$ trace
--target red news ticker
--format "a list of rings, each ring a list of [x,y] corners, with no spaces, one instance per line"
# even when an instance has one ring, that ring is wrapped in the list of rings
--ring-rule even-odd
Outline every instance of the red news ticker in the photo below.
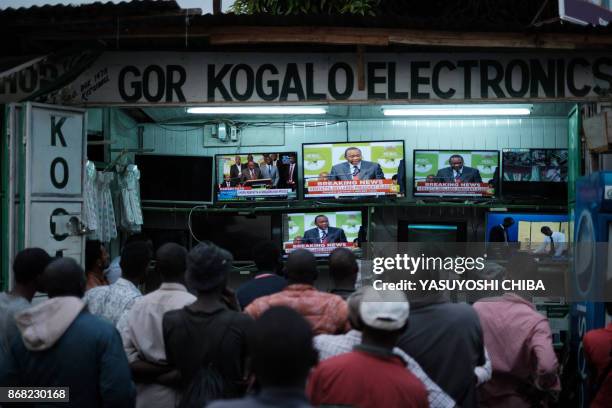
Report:
[[[385,179],[379,179],[375,180],[352,180],[330,181],[308,181],[308,194],[322,194],[338,192],[345,193],[370,193],[377,192],[384,193],[396,191],[396,186],[393,182],[393,180]]]
[[[422,193],[478,193],[484,195],[493,195],[494,191],[490,185],[486,183],[448,183],[426,182],[416,182],[416,191]]]

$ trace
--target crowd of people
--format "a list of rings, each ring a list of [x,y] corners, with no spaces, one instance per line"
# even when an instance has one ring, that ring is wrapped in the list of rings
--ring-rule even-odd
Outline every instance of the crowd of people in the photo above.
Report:
[[[271,242],[259,242],[252,250],[258,273],[234,291],[227,287],[234,257],[228,251],[206,241],[188,250],[175,243],[165,243],[154,252],[151,242],[141,238],[127,241],[113,269],[107,252],[98,240],[87,244],[85,272],[77,262],[68,258],[53,259],[42,249],[28,248],[16,255],[13,266],[15,286],[10,292],[0,294],[0,386],[70,387],[70,407],[297,407],[322,406],[383,407],[533,407],[554,399],[560,389],[557,358],[554,352],[549,323],[528,300],[510,292],[472,304],[448,302],[441,294],[414,297],[401,291],[377,291],[368,286],[357,287],[358,264],[353,252],[338,247],[327,260],[333,288],[327,292],[316,288],[319,269],[314,254],[301,249],[291,253],[283,266],[278,247]],[[612,348],[612,326],[585,335],[586,360],[593,366],[594,407],[610,406],[612,388],[609,362]],[[143,294],[148,272],[154,271],[161,281],[156,289]],[[44,300],[32,302],[36,292],[47,294]]]

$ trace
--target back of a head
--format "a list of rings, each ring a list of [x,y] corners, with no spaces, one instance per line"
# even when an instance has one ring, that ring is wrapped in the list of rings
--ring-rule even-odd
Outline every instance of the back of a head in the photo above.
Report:
[[[187,250],[183,247],[175,243],[166,243],[159,248],[156,253],[156,268],[159,272],[164,282],[174,282],[183,281],[185,276]]]
[[[252,365],[257,378],[264,387],[280,387],[303,386],[310,368],[317,363],[318,355],[313,346],[313,332],[309,323],[298,313],[292,309],[285,307],[273,307],[263,313],[256,322],[255,326],[248,339],[252,360]]]
[[[40,248],[26,248],[18,253],[15,257],[13,264],[13,270],[16,283],[24,285],[35,284],[37,280],[52,260],[52,259],[46,251]]]
[[[146,271],[146,269],[152,257],[151,249],[147,243],[140,241],[138,241],[125,245],[121,253],[121,257],[120,264],[123,276],[128,279],[138,279],[143,277]]]
[[[45,269],[42,276],[42,284],[50,299],[51,298],[62,296],[73,296],[81,298],[83,296],[86,282],[85,277],[85,273],[81,266],[72,258],[62,258],[54,260]]]
[[[233,256],[226,250],[210,242],[201,242],[189,251],[186,262],[186,279],[188,287],[200,293],[204,293],[216,291],[225,286],[229,272],[232,266]]]
[[[271,241],[264,241],[258,243],[253,247],[252,256],[255,263],[259,271],[271,271],[276,272],[279,263],[280,251],[277,245]]]
[[[316,279],[318,274],[316,262],[316,257],[310,252],[304,249],[298,249],[290,254],[288,257],[286,266],[287,270],[288,280],[292,283],[312,284]]]
[[[358,266],[355,254],[347,248],[337,248],[329,255],[329,272],[332,278],[336,281],[341,281],[351,279],[356,279],[358,270]]]
[[[102,245],[101,241],[97,240],[87,240],[85,248],[85,267],[86,271],[92,271],[95,266],[96,262],[102,257]]]

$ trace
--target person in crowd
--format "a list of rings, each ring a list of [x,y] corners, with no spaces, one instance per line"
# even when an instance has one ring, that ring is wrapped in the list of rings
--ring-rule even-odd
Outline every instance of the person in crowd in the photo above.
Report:
[[[89,290],[95,287],[107,285],[109,284],[104,272],[110,265],[110,257],[104,245],[98,240],[86,241],[85,254],[85,264],[87,280],[86,290]]]
[[[359,317],[363,324],[361,344],[354,347],[354,351],[336,356],[323,361],[313,370],[307,386],[307,393],[313,405],[353,406],[363,408],[376,407],[428,407],[427,392],[422,382],[406,369],[404,361],[392,352],[401,333],[406,329],[409,313],[409,305],[403,292],[399,291],[377,291],[370,287],[366,287],[359,309]]]
[[[514,293],[506,293],[502,296],[478,300],[474,305],[482,326],[484,341],[492,362],[493,375],[491,380],[479,387],[480,404],[484,407],[528,407],[540,405],[532,398],[539,398],[540,390],[559,390],[559,381],[557,374],[558,365],[552,342],[552,335],[547,318],[538,312],[531,302]],[[532,268],[524,266],[520,259],[513,259],[514,265],[505,278],[520,279],[533,279]]]
[[[220,189],[222,188],[226,188],[235,187],[237,184],[237,180],[233,180],[230,176],[231,175],[224,175],[224,181],[218,185],[219,190]]]
[[[363,323],[359,316],[359,308],[362,300],[365,287],[362,287],[351,295],[348,299],[349,319],[352,328],[349,332],[339,335],[329,335],[323,334],[314,337],[313,342],[315,347],[319,353],[320,362],[334,356],[351,352],[354,346],[359,345],[362,340]],[[416,361],[400,349],[395,347],[392,352],[402,359],[407,369],[419,379],[426,388],[430,407],[444,407],[451,408],[455,407],[455,401],[449,396],[436,384],[427,375]]]
[[[255,167],[259,167],[259,164],[254,160],[254,156],[252,154],[248,154],[247,157],[247,165],[249,161],[250,162],[253,162],[255,166]]]
[[[612,399],[612,321],[604,328],[591,330],[587,332],[583,338],[583,344],[586,362],[590,372],[590,380],[591,388],[594,392],[591,401],[590,408],[604,408],[609,406]],[[608,316],[612,317],[612,302],[605,302],[605,308]]]
[[[450,303],[442,293],[410,291],[411,305],[410,328],[400,337],[397,346],[416,360],[431,379],[456,401],[459,406],[469,408],[479,406],[477,402],[475,368],[485,364],[483,337],[479,319],[473,307],[464,303]],[[450,255],[443,246],[427,244],[426,248],[414,252],[419,254],[424,253],[428,256],[445,258]],[[419,270],[419,279],[434,280],[440,279],[440,272],[436,270]]]
[[[259,298],[246,307],[245,312],[257,320],[266,310],[274,306],[287,306],[297,311],[311,323],[315,334],[335,334],[347,332],[348,326],[348,311],[346,303],[340,296],[319,291],[313,286],[318,274],[315,255],[308,251],[301,248],[289,254],[286,266],[289,285],[280,292]]]
[[[279,181],[279,175],[278,168],[272,164],[272,158],[268,155],[264,157],[264,163],[260,166],[261,178],[267,179],[271,179],[273,188],[277,188]]]
[[[384,179],[385,177],[382,168],[378,163],[362,160],[362,153],[360,149],[356,147],[350,147],[345,150],[344,156],[347,162],[334,165],[331,170],[329,177],[329,181],[344,180],[365,180]]]
[[[37,291],[41,291],[40,277],[44,270],[52,259],[45,250],[38,248],[26,248],[18,253],[13,261],[14,287],[10,292],[4,293],[0,293],[0,353],[4,353],[7,349],[13,338],[19,334],[14,320],[14,314],[31,306],[32,299]]]
[[[233,163],[230,167],[230,175],[231,179],[236,181],[240,180],[243,171],[246,167],[247,166],[245,163],[241,163],[241,157],[237,155],[234,160],[234,165]]]
[[[509,235],[509,229],[515,224],[515,220],[511,217],[505,217],[502,224],[497,225],[491,228],[489,235],[489,242],[503,242],[507,243],[510,242]]]
[[[300,245],[304,244],[302,236],[295,236],[292,242],[295,245]]]
[[[275,153],[270,153],[269,156],[271,160],[271,165],[275,166],[276,167],[282,167],[282,162],[278,159],[278,155]]]
[[[464,160],[462,156],[458,154],[452,154],[448,160],[449,166],[438,170],[436,177],[436,181],[446,183],[462,183],[466,182],[471,183],[481,183],[482,179],[478,169],[472,168],[464,165]]]
[[[243,182],[251,180],[257,180],[262,178],[261,171],[254,161],[249,161],[246,168],[242,171],[241,179]]]
[[[329,273],[332,279],[333,287],[330,291],[330,293],[337,294],[346,300],[355,290],[355,286],[359,269],[355,255],[352,251],[346,248],[337,248],[329,255]]]
[[[180,374],[180,385],[183,400],[191,401],[198,399],[197,404],[203,402],[197,398],[197,384],[205,374],[205,370],[217,373],[222,380],[222,390],[216,395],[206,395],[207,399],[226,398],[235,398],[242,397],[246,389],[246,381],[247,337],[253,328],[253,319],[247,315],[229,308],[224,298],[225,290],[229,272],[232,266],[233,258],[229,252],[211,243],[203,242],[194,247],[187,255],[186,268],[186,279],[188,287],[197,292],[197,301],[179,310],[168,311],[164,316],[162,324],[167,363],[177,368]]]
[[[300,314],[290,308],[279,306],[268,310],[256,321],[255,326],[248,340],[252,369],[256,379],[261,389],[259,393],[242,399],[215,402],[207,407],[212,408],[257,408],[270,407],[283,408],[287,407],[302,408],[307,408],[311,407],[305,394],[306,379],[311,368],[317,364],[318,357],[312,343],[313,335],[310,325]]]
[[[129,244],[125,246],[121,254],[121,259],[120,263],[123,277],[119,278],[114,284],[94,288],[86,292],[84,299],[90,312],[108,320],[116,326],[124,313],[131,308],[137,298],[141,297],[142,294],[138,287],[144,280],[146,271],[152,256],[151,249],[145,242],[137,241]]]
[[[0,365],[0,385],[12,387],[69,387],[69,402],[61,403],[64,407],[134,407],[135,391],[131,378],[129,367],[118,332],[111,324],[89,313],[81,299],[86,285],[85,272],[72,258],[61,258],[50,263],[43,272],[42,283],[50,299],[17,314],[15,319],[22,337],[14,339],[7,354]]]
[[[177,405],[178,395],[172,386],[172,380],[177,377],[177,373],[171,373],[175,369],[167,364],[163,338],[162,323],[163,316],[167,311],[180,309],[196,301],[196,297],[190,294],[184,285],[184,280],[187,252],[185,248],[175,243],[167,243],[160,247],[156,254],[156,267],[162,278],[163,283],[159,289],[136,300],[131,309],[121,317],[127,321],[117,325],[122,328],[121,335],[132,373],[137,385],[137,407],[173,407]]]
[[[284,164],[280,168],[280,177],[279,188],[288,188],[296,191],[297,185],[298,171],[297,160],[296,155],[292,154],[288,156],[290,163]]]
[[[287,280],[278,275],[280,258],[280,251],[275,243],[268,241],[264,241],[254,245],[252,253],[252,257],[257,268],[257,272],[253,279],[241,285],[236,291],[236,295],[242,311],[255,299],[275,293],[279,292],[287,286]]]
[[[110,285],[114,283],[122,276],[121,265],[120,267],[121,256],[116,256],[111,262],[109,267],[105,272],[106,279],[107,279]],[[143,233],[136,233],[128,236],[124,244],[124,247],[132,242],[136,242],[141,241],[146,243],[150,249],[153,254],[154,250],[153,242],[150,237]]]
[[[317,215],[314,220],[316,227],[305,231],[303,238],[303,243],[317,244],[320,243],[332,243],[347,242],[345,232],[340,228],[329,226],[329,220],[327,216],[323,215]]]
[[[545,237],[542,243],[534,250],[534,254],[547,254],[551,256],[557,257],[562,256],[566,249],[566,245],[567,241],[564,233],[556,231],[552,231],[550,227],[546,226],[541,227],[541,232]]]

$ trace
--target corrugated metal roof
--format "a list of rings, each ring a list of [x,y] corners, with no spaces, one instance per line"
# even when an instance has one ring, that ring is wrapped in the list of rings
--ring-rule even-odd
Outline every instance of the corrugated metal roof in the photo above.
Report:
[[[48,4],[41,6],[36,5],[29,7],[9,8],[2,8],[0,3],[0,15],[3,17],[30,17],[34,18],[41,15],[49,16],[58,15],[66,16],[82,14],[87,14],[91,16],[91,13],[96,12],[119,14],[130,13],[145,14],[149,14],[167,11],[178,11],[182,9],[175,0],[127,0],[129,1],[113,2],[109,1],[105,2],[101,1],[87,4]]]

